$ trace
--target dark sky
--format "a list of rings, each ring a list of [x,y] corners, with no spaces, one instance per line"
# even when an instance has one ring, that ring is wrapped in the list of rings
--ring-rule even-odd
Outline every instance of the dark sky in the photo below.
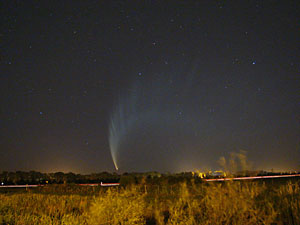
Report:
[[[114,170],[110,146],[121,171],[181,171],[197,169],[218,169],[216,161],[222,156],[228,157],[229,153],[245,150],[255,169],[299,170],[300,162],[299,136],[300,103],[299,14],[299,1],[204,1],[1,1],[0,60],[0,98],[1,102],[0,121],[0,170],[68,171],[84,173]]]

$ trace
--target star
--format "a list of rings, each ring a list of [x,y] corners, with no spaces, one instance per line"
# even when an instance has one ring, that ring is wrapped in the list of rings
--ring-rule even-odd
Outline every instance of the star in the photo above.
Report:
[[[240,59],[239,58],[235,58],[233,62],[233,64],[240,64]]]

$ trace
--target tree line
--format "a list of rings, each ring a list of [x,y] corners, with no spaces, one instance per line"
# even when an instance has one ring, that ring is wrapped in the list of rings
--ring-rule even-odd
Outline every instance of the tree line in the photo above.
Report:
[[[50,173],[43,173],[35,171],[19,171],[13,172],[3,171],[0,175],[0,185],[27,184],[52,184],[75,183],[89,183],[112,182],[117,182],[121,179],[119,174],[106,172],[87,174],[89,175],[76,174],[71,172],[67,173],[60,172]]]
[[[65,173],[61,172],[49,173],[43,173],[35,171],[18,171],[14,172],[2,171],[0,174],[0,185],[15,185],[38,184],[73,184],[96,183],[114,183],[118,182],[122,185],[139,184],[143,183],[152,184],[163,184],[161,183],[175,184],[179,182],[201,182],[203,181],[199,174],[192,172],[170,173],[149,172],[139,173],[134,172],[130,173],[124,172],[126,173],[121,174],[105,172],[95,173],[85,175],[72,173],[73,172]],[[243,176],[258,176],[275,175],[290,174],[290,172],[283,173],[279,173],[262,171],[244,171],[236,173],[232,175],[236,177]],[[210,173],[206,173],[205,178],[215,178],[220,176]],[[297,173],[296,171],[293,173]]]

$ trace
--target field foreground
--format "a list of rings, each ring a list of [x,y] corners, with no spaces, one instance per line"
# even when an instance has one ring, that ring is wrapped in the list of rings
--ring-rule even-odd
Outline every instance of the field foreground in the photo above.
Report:
[[[0,224],[48,224],[70,224],[74,225],[90,224],[94,225],[101,224],[225,224],[300,224],[300,182],[296,180],[285,183],[269,184],[262,182],[241,182],[207,183],[181,182],[175,185],[165,184],[156,185],[143,183],[121,187],[105,188],[77,187],[70,185],[51,185],[35,190],[30,190],[19,192],[0,193]]]

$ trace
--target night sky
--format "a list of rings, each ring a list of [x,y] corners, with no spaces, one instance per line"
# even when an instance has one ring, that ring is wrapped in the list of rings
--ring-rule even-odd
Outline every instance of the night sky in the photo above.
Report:
[[[117,160],[120,171],[150,171],[173,172],[200,169],[218,169],[217,160],[222,156],[228,157],[230,152],[247,151],[248,159],[253,162],[253,169],[276,170],[300,170],[300,116],[299,1],[95,1],[7,1],[0,2],[0,72],[0,170],[35,170],[45,172],[57,171],[83,173],[115,171],[113,156]]]

